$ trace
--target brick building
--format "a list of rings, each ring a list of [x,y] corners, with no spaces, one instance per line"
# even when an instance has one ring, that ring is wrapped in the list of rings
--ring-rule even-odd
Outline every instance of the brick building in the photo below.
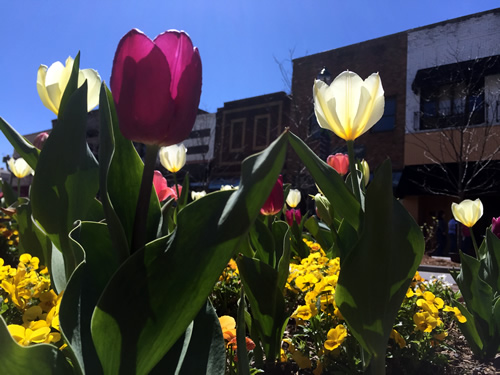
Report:
[[[217,110],[216,119],[215,150],[214,161],[211,176],[210,189],[218,189],[222,185],[238,185],[241,172],[241,162],[247,157],[264,149],[282,133],[285,127],[289,126],[290,100],[288,95],[282,91],[270,94],[223,103],[223,107]],[[284,172],[286,174],[286,165]]]

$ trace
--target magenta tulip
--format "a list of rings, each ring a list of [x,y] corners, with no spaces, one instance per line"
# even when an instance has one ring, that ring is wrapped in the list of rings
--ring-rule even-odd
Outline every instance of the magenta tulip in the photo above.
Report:
[[[33,142],[33,145],[40,150],[41,150],[45,142],[49,136],[50,135],[46,132],[40,132],[35,138]]]
[[[348,155],[340,153],[336,153],[335,155],[329,155],[327,159],[327,164],[328,164],[334,169],[342,176],[343,176],[348,173],[349,169],[349,160]]]
[[[289,209],[288,211],[287,209],[285,216],[286,216],[286,220],[289,226],[292,226],[294,221],[296,221],[298,225],[299,224],[300,224],[302,218],[301,213],[299,209]]]
[[[189,136],[196,118],[201,93],[202,67],[198,49],[194,47],[188,34],[182,31],[171,30],[158,35],[153,41],[140,31],[133,29],[122,38],[115,54],[111,77],[111,86],[118,115],[120,128],[124,136],[130,140],[152,145],[167,146],[179,143]]]
[[[280,175],[273,188],[270,195],[265,203],[261,209],[261,214],[268,216],[278,214],[283,208],[284,202],[283,181],[283,177]]]
[[[492,218],[492,226],[491,230],[493,234],[495,234],[499,239],[500,237],[500,217],[496,218]]]

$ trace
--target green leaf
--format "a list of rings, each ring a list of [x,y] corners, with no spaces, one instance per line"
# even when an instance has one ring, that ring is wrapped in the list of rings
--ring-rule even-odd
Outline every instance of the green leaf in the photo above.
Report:
[[[72,274],[62,299],[60,310],[60,323],[62,331],[65,337],[74,353],[80,367],[85,373],[94,374],[99,374],[103,373],[93,342],[91,334],[91,320],[94,309],[101,294],[111,277],[118,267],[118,262],[114,255],[107,225],[93,222],[81,222],[70,234],[79,251],[86,256]]]
[[[122,262],[127,258],[130,252],[130,237],[127,237],[125,230],[117,213],[114,208],[109,195],[108,188],[108,174],[115,150],[115,138],[114,133],[117,129],[116,125],[118,121],[111,93],[103,81],[101,86],[99,110],[100,117],[99,144],[99,170],[100,192],[103,208],[107,222],[116,259]],[[127,206],[129,208],[130,202]]]
[[[177,227],[170,237],[154,241],[135,253],[125,261],[111,279],[101,297],[92,319],[92,336],[105,373],[115,375],[124,371],[146,374],[158,363],[186,329],[205,302],[221,272],[234,252],[246,238],[250,227],[257,217],[274,184],[283,165],[286,151],[286,137],[282,136],[263,152],[246,159],[243,163],[240,190],[213,193],[188,205],[178,213]],[[128,301],[127,309],[122,308],[124,301]]]
[[[255,258],[260,260],[274,268],[276,264],[276,256],[274,239],[271,232],[265,223],[261,220],[257,220],[250,230],[249,236],[251,244],[255,252]]]
[[[95,204],[94,199],[98,190],[98,165],[87,144],[86,139],[87,109],[87,86],[85,82],[70,98],[63,113],[59,117],[58,122],[44,146],[44,152],[40,154],[36,171],[31,189],[31,200],[33,216],[37,222],[41,225],[56,247],[63,252],[67,279],[79,263],[76,258],[69,241],[68,235],[73,226],[75,221],[85,219],[90,207]]]
[[[0,116],[0,129],[11,144],[23,159],[29,164],[32,169],[36,169],[38,159],[40,151],[29,142],[21,135],[9,124]]]
[[[71,98],[78,88],[78,84],[80,60],[80,52],[78,52],[73,62],[73,65],[69,80],[64,91],[59,107],[58,120],[59,124],[59,120],[66,109],[67,106],[72,99]],[[87,106],[86,111],[87,113]]]
[[[153,370],[150,374],[166,374],[185,375],[199,374],[214,375],[223,375],[225,370],[225,356],[226,354],[224,341],[221,328],[218,317],[211,303],[207,301],[198,314],[190,327],[190,332],[186,340],[181,340],[185,336],[181,336],[180,343],[182,346],[181,357],[178,352],[176,356],[171,356],[172,348],[167,354]]]
[[[281,236],[282,240],[282,252],[279,259],[277,270],[278,271],[277,286],[278,290],[283,292],[288,278],[291,252],[290,247],[290,232],[286,223],[282,222],[285,226],[280,225],[280,230],[285,229],[285,233]]]
[[[65,375],[74,373],[73,369],[66,360],[63,352],[59,350],[55,346],[47,344],[40,344],[24,347],[17,344],[11,336],[4,320],[0,315],[0,360],[2,368],[2,373],[7,374],[33,374],[31,373],[44,374]]]
[[[483,279],[492,287],[493,293],[500,293],[500,239],[498,239],[496,235],[494,235],[489,228],[486,233],[486,240],[482,243],[486,245],[487,252],[486,250],[483,257],[481,260],[480,274]]]
[[[473,316],[475,321],[475,325],[479,335],[484,345],[494,334],[494,326],[492,320],[492,310],[493,292],[491,287],[483,280],[478,276],[480,272],[480,261],[472,257],[460,252],[461,266],[460,272],[455,280],[463,297],[468,310]]]
[[[453,306],[458,308],[462,314],[466,319],[466,323],[458,323],[458,326],[461,331],[466,339],[468,344],[476,356],[481,356],[483,345],[483,343],[476,328],[472,314],[468,311],[466,307],[461,304],[460,302],[453,300],[452,303]]]
[[[17,207],[17,219],[19,234],[19,248],[21,253],[28,253],[39,258],[41,264],[48,266],[52,250],[52,243],[49,238],[32,219],[31,205],[29,201],[26,201]]]
[[[361,206],[338,173],[321,159],[298,137],[292,133],[289,133],[289,140],[291,145],[312,176],[323,193],[328,199],[334,207],[337,213],[343,217],[353,228],[358,229],[360,225]]]
[[[305,227],[314,238],[317,243],[321,246],[324,251],[328,251],[333,244],[331,233],[329,228],[325,224],[321,225],[317,218],[315,216],[311,216],[305,223]]]
[[[253,325],[257,330],[263,346],[267,361],[275,361],[280,352],[280,345],[283,332],[282,327],[289,317],[285,312],[285,301],[283,295],[283,291],[278,289],[278,272],[270,266],[257,259],[248,258],[240,255],[237,259],[238,268],[245,292],[250,304],[251,313],[253,318]]]
[[[99,172],[100,176],[101,190],[108,192],[102,196],[105,207],[106,217],[109,222],[113,243],[115,250],[123,261],[130,250],[134,225],[137,202],[143,173],[144,165],[132,142],[124,137],[120,131],[118,119],[112,96],[109,90],[103,84],[101,88],[100,103],[104,106],[101,121],[101,147],[99,156],[102,164]],[[161,213],[160,205],[153,187],[148,211],[147,234],[147,242],[156,239]],[[126,236],[127,249],[125,249],[125,240],[122,236]]]
[[[369,356],[373,356],[374,363],[379,364],[383,361],[389,337],[395,318],[422,257],[424,249],[424,240],[420,229],[409,214],[392,195],[392,172],[390,162],[386,160],[378,170],[367,190],[366,201],[366,208],[359,240],[342,264],[335,295],[336,302],[352,333]]]

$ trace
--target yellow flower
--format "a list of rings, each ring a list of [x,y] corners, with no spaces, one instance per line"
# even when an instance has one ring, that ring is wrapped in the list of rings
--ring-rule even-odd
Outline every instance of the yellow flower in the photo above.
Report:
[[[384,97],[384,92],[379,75],[375,73],[370,76],[364,81],[355,73],[349,71],[345,71],[335,78],[335,80],[329,85],[320,80],[316,80],[313,87],[314,105],[315,112],[319,125],[323,128],[333,131],[336,135],[345,140],[354,140],[372,127],[383,115],[385,102]]]
[[[300,203],[301,199],[301,195],[300,190],[296,189],[290,189],[286,199],[286,202],[290,208],[294,208]]]
[[[404,348],[406,346],[406,342],[404,338],[400,335],[401,334],[394,329],[391,331],[390,338],[391,338],[398,344],[400,348]]]
[[[347,331],[345,327],[341,324],[339,324],[333,329],[328,330],[327,339],[324,344],[325,349],[332,351],[333,350],[339,347],[343,342],[347,336]]]
[[[465,316],[463,315],[462,314],[459,308],[455,307],[447,306],[445,306],[443,310],[449,312],[454,312],[455,316],[460,323],[465,323],[467,320]]]
[[[236,323],[234,318],[230,316],[226,315],[219,317],[219,321],[223,335],[223,338],[228,341],[236,337]]]
[[[38,321],[37,324],[30,325],[30,327],[26,328],[20,325],[12,324],[7,327],[11,335],[16,341],[19,345],[26,346],[32,343],[41,343],[45,342],[49,336],[51,330],[49,326],[46,325],[45,321]]]
[[[425,312],[418,313],[414,314],[413,319],[417,327],[416,328],[421,331],[424,332],[430,332],[435,328],[442,323],[440,320],[429,313],[425,311]]]
[[[30,254],[26,253],[20,256],[19,260],[23,263],[28,267],[30,267],[35,270],[37,270],[39,266],[39,258],[37,257],[32,257]]]
[[[178,172],[184,166],[186,162],[186,158],[187,150],[184,144],[178,144],[165,147],[161,147],[159,153],[160,161],[164,168],[173,173]]]
[[[19,158],[15,160],[11,158],[7,162],[10,170],[14,176],[18,178],[18,179],[26,177],[28,175],[33,173],[33,170],[23,158]]]
[[[483,214],[483,206],[481,200],[477,199],[474,201],[467,199],[458,204],[453,202],[451,207],[454,218],[461,223],[469,228],[473,226],[480,219]]]
[[[444,301],[441,298],[437,297],[432,293],[428,291],[425,291],[422,296],[424,298],[419,298],[416,302],[417,306],[421,307],[425,310],[432,314],[437,314],[439,309],[442,309],[444,305]]]
[[[292,353],[292,357],[299,367],[301,369],[311,368],[312,367],[312,363],[310,359],[299,351],[297,350]]]
[[[64,92],[69,81],[74,61],[70,56],[66,61],[66,67],[59,61],[54,63],[49,67],[42,65],[39,67],[37,77],[37,87],[38,93],[44,105],[58,116],[60,103]],[[87,110],[90,111],[98,105],[101,79],[99,75],[95,70],[89,69],[85,69],[79,71],[78,82],[78,87],[82,86],[85,81],[87,81],[88,89],[88,95]]]
[[[317,310],[314,304],[306,304],[308,305],[304,305],[298,306],[294,313],[291,316],[292,318],[297,319],[304,320],[308,320],[317,314]]]

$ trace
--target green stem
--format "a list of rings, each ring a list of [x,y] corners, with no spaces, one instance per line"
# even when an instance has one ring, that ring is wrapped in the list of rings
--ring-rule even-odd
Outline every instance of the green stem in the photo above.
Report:
[[[21,179],[19,178],[17,178],[17,188],[18,198],[22,197],[21,196],[20,186],[21,184]]]
[[[147,220],[149,207],[153,185],[153,176],[159,147],[156,145],[147,145],[142,179],[136,208],[136,212],[134,222],[134,229],[132,237],[132,244],[131,253],[135,252],[145,245],[147,237]]]
[[[352,189],[355,196],[359,203],[360,201],[361,203],[360,189],[357,175],[355,155],[354,154],[354,141],[350,139],[347,143],[349,163],[350,172],[351,176]]]
[[[479,252],[477,244],[475,237],[473,233],[472,227],[469,228],[469,229],[473,245],[475,251],[475,255],[478,260],[479,258]]]

